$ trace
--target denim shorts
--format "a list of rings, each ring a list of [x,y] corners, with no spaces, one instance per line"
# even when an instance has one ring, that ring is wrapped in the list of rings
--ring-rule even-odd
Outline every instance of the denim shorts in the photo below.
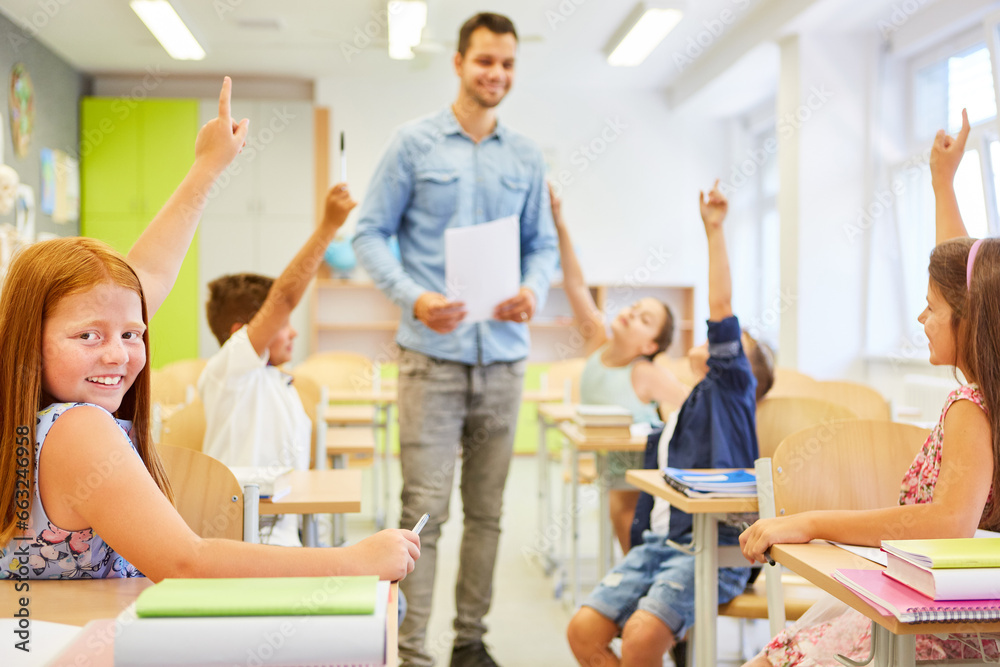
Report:
[[[642,544],[632,548],[622,561],[599,583],[583,603],[622,627],[637,608],[655,615],[670,628],[676,638],[681,639],[694,622],[694,557],[666,545],[666,535],[644,531]],[[721,605],[744,591],[751,568],[721,568],[718,572],[718,600]],[[720,545],[738,544],[738,537],[720,526]]]

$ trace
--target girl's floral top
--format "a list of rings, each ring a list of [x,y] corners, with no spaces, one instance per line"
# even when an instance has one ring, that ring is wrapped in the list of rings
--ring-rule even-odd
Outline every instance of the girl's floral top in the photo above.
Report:
[[[17,531],[13,540],[0,551],[0,578],[15,579],[79,579],[139,577],[143,574],[117,553],[90,529],[71,531],[63,530],[52,523],[47,516],[41,501],[38,482],[40,453],[46,436],[56,419],[67,410],[88,403],[62,403],[51,405],[37,413],[33,496],[27,527]],[[100,482],[98,472],[79,479],[76,488],[76,493],[86,493],[87,489]],[[127,441],[131,423],[124,420],[115,420]]]

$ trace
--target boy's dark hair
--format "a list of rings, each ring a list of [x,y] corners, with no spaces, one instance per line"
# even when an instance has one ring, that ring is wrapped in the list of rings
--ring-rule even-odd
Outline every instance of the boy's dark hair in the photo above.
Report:
[[[665,320],[662,328],[655,340],[658,348],[652,353],[646,357],[651,361],[658,354],[668,349],[672,342],[675,328],[675,320],[671,309],[665,302],[659,302],[663,307],[665,311]]]
[[[475,15],[466,21],[460,29],[457,52],[464,57],[469,45],[472,33],[480,27],[484,27],[496,35],[512,34],[517,41],[518,37],[514,24],[508,17],[499,14],[484,12]]]
[[[756,394],[756,401],[759,402],[773,386],[774,378],[774,352],[765,342],[755,340],[745,329],[743,333],[749,343],[744,351],[751,365],[752,371],[757,381]]]
[[[209,297],[206,307],[207,319],[211,330],[221,346],[228,340],[234,323],[247,325],[263,304],[274,281],[272,278],[252,273],[242,273],[222,276],[208,283]]]

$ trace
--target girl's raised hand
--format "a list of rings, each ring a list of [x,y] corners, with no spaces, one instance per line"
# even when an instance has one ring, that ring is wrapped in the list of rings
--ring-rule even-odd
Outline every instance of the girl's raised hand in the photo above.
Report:
[[[955,137],[951,137],[943,129],[938,131],[931,149],[929,161],[933,184],[951,186],[965,150],[966,143],[970,130],[967,110],[963,108],[962,115],[963,120],[961,129]]]
[[[202,162],[216,177],[229,165],[245,144],[249,126],[249,119],[244,119],[237,123],[231,118],[231,93],[232,83],[230,77],[226,76],[220,93],[219,104],[219,116],[211,120],[202,127],[197,136],[195,148],[196,162]]]
[[[556,194],[551,182],[547,182],[550,199],[551,211],[554,223],[558,227],[562,227],[564,223],[561,213],[561,199]]]

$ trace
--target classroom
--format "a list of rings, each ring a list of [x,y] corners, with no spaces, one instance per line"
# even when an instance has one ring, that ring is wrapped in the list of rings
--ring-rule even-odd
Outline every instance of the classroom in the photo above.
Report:
[[[1000,0],[510,0],[492,7],[449,0],[0,1],[0,69],[11,77],[0,95],[0,279],[15,275],[17,252],[71,237],[98,239],[133,264],[137,289],[115,279],[105,286],[141,293],[143,327],[122,348],[148,335],[146,368],[124,371],[147,398],[106,407],[93,390],[58,392],[47,345],[36,354],[40,401],[95,404],[150,434],[127,440],[197,536],[364,555],[393,550],[361,575],[401,570],[400,625],[388,621],[392,665],[761,665],[760,650],[819,598],[851,606],[852,590],[833,570],[874,568],[794,544],[816,538],[876,547],[882,539],[968,538],[978,529],[1000,529],[991,496],[970,516],[969,497],[1000,482],[1000,445],[988,395],[990,319],[974,285],[973,262],[993,262],[990,238],[1000,234]],[[617,620],[609,602],[641,540],[682,526],[691,540],[685,610],[644,596]],[[842,650],[877,664],[910,664],[933,654],[924,637],[948,630],[869,616],[872,637]],[[692,500],[655,469],[667,466],[753,471],[757,483],[745,496]],[[193,42],[172,53],[141,16],[145,3],[178,19]],[[985,241],[959,251],[964,279],[957,306],[934,266],[965,236]],[[977,444],[941,460],[946,404],[982,408],[952,431]],[[210,455],[230,467],[242,510],[211,498],[219,472],[191,473]],[[916,453],[963,480],[933,499],[912,463]],[[262,386],[225,378],[249,350],[269,378]],[[824,527],[788,536],[794,512],[829,510]],[[13,527],[13,504],[0,501],[0,556]],[[511,218],[513,223],[458,246],[458,233]],[[498,12],[516,25],[486,22],[458,32],[476,12]],[[15,486],[3,468],[16,457],[0,439],[0,493]],[[46,500],[48,523],[86,515]],[[772,664],[791,659],[801,637],[788,632]],[[630,30],[645,26],[654,39],[626,54]],[[13,438],[15,413],[0,405],[0,438]],[[49,619],[77,627],[120,611]],[[722,447],[683,448],[684,437],[725,439]],[[988,639],[976,659],[995,664],[1000,640]],[[284,411],[261,418],[247,395]],[[23,664],[4,638],[0,664]],[[982,622],[983,637],[1000,632],[1000,614]],[[118,376],[93,374],[86,384],[115,386]],[[245,312],[213,303],[257,298]],[[141,237],[169,217],[177,231]],[[748,557],[765,564],[733,583]],[[941,639],[934,659],[963,652]],[[847,448],[817,463],[833,440]],[[460,382],[466,395],[433,392]],[[624,406],[620,415],[579,406]],[[53,626],[53,647],[71,636]],[[773,555],[785,574],[768,576]],[[185,498],[178,489],[212,488]],[[656,632],[635,627],[655,617]],[[321,572],[318,555],[303,571]],[[167,291],[148,289],[153,274]]]

